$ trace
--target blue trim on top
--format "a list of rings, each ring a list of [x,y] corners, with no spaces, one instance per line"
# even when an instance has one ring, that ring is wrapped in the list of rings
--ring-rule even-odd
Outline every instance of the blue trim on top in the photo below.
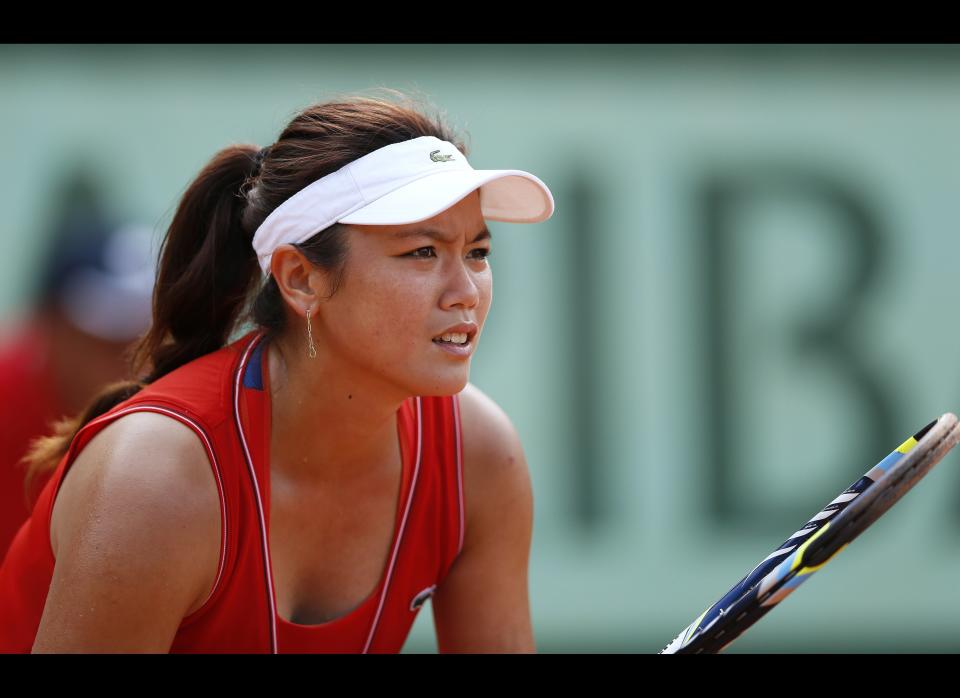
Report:
[[[265,341],[260,341],[254,350],[249,360],[244,374],[243,383],[244,387],[257,390],[264,390],[263,382],[262,363],[262,358],[266,343]]]
[[[894,450],[874,467],[879,467],[886,473],[898,462],[906,455],[897,450]]]

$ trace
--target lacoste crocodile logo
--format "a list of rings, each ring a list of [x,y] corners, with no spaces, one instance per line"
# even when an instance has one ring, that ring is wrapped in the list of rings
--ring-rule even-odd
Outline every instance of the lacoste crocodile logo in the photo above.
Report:
[[[444,162],[453,160],[453,154],[438,154],[441,152],[439,150],[435,150],[430,153],[430,159],[435,162]]]
[[[415,595],[410,604],[410,611],[415,611],[419,609],[434,592],[436,588],[436,585],[432,585],[424,589]]]

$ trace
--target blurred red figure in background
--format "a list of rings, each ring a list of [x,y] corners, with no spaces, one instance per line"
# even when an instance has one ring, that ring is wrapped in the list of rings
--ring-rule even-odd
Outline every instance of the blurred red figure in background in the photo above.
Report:
[[[144,227],[112,224],[91,205],[73,205],[50,238],[49,251],[37,276],[39,286],[29,307],[18,319],[8,320],[0,335],[0,394],[5,397],[0,407],[0,561],[29,513],[28,497],[24,487],[25,469],[20,462],[34,438],[52,433],[54,420],[79,412],[104,385],[127,377],[128,369],[125,353],[129,345],[149,327],[155,264],[152,258],[150,230]],[[47,476],[39,477],[31,496],[35,496],[47,481]]]

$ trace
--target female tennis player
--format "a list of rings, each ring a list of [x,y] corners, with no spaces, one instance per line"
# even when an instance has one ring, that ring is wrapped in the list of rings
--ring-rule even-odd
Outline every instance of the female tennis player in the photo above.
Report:
[[[539,178],[519,170],[473,170],[464,146],[441,120],[404,101],[353,96],[313,106],[296,115],[271,147],[234,146],[221,150],[186,189],[161,247],[151,327],[130,354],[137,382],[109,385],[81,416],[63,422],[30,453],[28,477],[53,471],[0,567],[0,650],[14,652],[399,652],[424,601],[431,597],[440,652],[535,652],[528,600],[527,570],[532,532],[532,494],[528,469],[517,432],[500,406],[468,382],[470,365],[492,301],[491,239],[484,220],[532,223],[549,219],[555,206],[550,191]]]

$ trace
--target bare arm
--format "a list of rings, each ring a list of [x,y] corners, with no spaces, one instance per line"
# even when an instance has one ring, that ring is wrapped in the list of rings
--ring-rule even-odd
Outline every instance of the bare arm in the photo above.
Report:
[[[464,548],[431,599],[439,652],[526,653],[536,651],[528,599],[528,566],[533,526],[533,501],[530,475],[519,437],[512,423],[498,405],[469,383],[460,397],[464,444],[464,480],[466,504],[466,524]]]
[[[53,576],[33,648],[33,652],[168,652],[183,617],[199,607],[208,595],[219,559],[220,537],[220,505],[216,485],[202,444],[189,427],[156,413],[136,413],[119,418],[92,439],[74,461],[58,492],[51,521],[51,542],[56,560]]]

